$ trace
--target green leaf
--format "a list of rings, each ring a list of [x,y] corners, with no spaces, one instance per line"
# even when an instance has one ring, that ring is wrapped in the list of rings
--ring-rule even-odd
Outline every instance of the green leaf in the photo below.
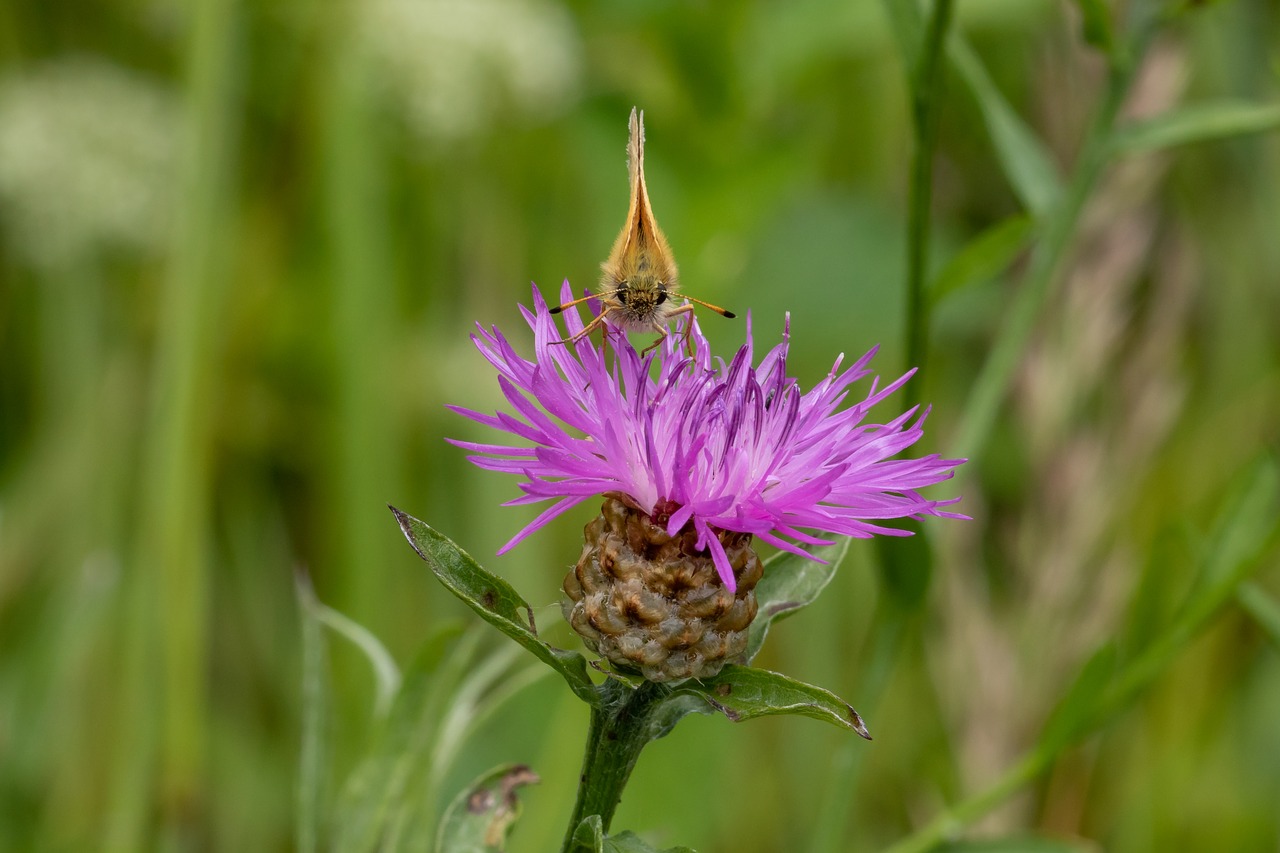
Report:
[[[697,853],[690,848],[681,846],[658,850],[630,831],[624,831],[616,836],[604,837],[600,815],[593,815],[586,818],[580,823],[573,836],[573,846],[568,853]]]
[[[295,588],[301,611],[303,684],[302,689],[302,741],[299,763],[299,778],[296,799],[297,816],[296,841],[298,853],[313,853],[317,848],[322,816],[325,810],[327,749],[324,734],[327,716],[326,687],[324,672],[325,645],[322,627],[315,611],[319,605],[309,578],[300,572],[296,578]]]
[[[445,587],[473,609],[484,619],[523,646],[562,675],[575,695],[592,706],[599,705],[599,696],[587,672],[586,660],[580,653],[554,648],[538,638],[531,608],[508,583],[484,569],[454,543],[425,523],[394,508],[390,507],[408,541]]]
[[[504,645],[472,662],[468,655],[466,666],[456,668],[457,678],[441,679],[441,688],[449,688],[447,705],[442,705],[429,739],[423,738],[423,749],[413,760],[421,769],[415,771],[389,809],[381,849],[403,851],[426,847],[422,842],[431,837],[436,815],[421,804],[437,802],[436,793],[453,765],[455,758],[475,731],[504,703],[534,680],[549,675],[545,668],[523,656],[521,650],[512,645]],[[524,666],[513,671],[518,663]]]
[[[1247,476],[1239,481],[1218,515],[1202,565],[1177,621],[1188,626],[1199,623],[1233,594],[1236,588],[1256,566],[1257,558],[1278,534],[1276,519],[1280,517],[1280,474],[1274,460],[1267,456],[1253,467]]]
[[[1085,843],[1034,835],[1018,835],[1002,838],[978,839],[954,842],[938,847],[940,853],[1081,853],[1098,849],[1096,845]]]
[[[1097,650],[1082,668],[1076,679],[1047,721],[1039,739],[1038,747],[1055,753],[1081,733],[1087,731],[1093,724],[1093,719],[1098,699],[1113,679],[1117,666],[1117,654],[1114,644],[1108,643]]]
[[[1118,153],[1129,154],[1142,153],[1176,146],[1280,129],[1280,104],[1259,104],[1233,100],[1186,106],[1118,131],[1112,144]]]
[[[315,600],[313,607],[315,619],[338,633],[358,648],[369,661],[374,673],[376,686],[375,715],[380,717],[385,715],[395,694],[400,688],[401,676],[393,658],[372,632],[343,614]]]
[[[891,32],[896,42],[903,66],[906,70],[906,78],[913,86],[916,80],[913,71],[917,66],[924,37],[924,27],[923,18],[917,0],[882,0]]]
[[[1238,591],[1237,598],[1242,606],[1267,633],[1274,644],[1280,648],[1280,602],[1255,583],[1250,582],[1242,585]]]
[[[658,850],[630,831],[625,831],[615,836],[610,836],[605,840],[604,849],[605,853],[697,853],[691,848],[681,846]]]
[[[1265,455],[1235,486],[1218,515],[1191,589],[1169,628],[1149,646],[1129,668],[1127,683],[1117,688],[1117,694],[1128,694],[1165,669],[1213,615],[1236,594],[1237,589],[1264,563],[1263,557],[1280,536],[1276,520],[1280,515],[1280,473],[1274,459]]]
[[[1090,727],[1096,727],[1127,706],[1138,694],[1167,669],[1249,576],[1266,562],[1263,558],[1280,535],[1274,520],[1280,516],[1280,479],[1273,459],[1263,458],[1231,494],[1217,520],[1196,581],[1172,623],[1132,660],[1125,663],[1096,698],[1088,718]],[[1084,733],[1085,729],[1078,728],[1070,733],[1071,738]],[[1045,746],[1063,747],[1067,740]]]
[[[546,674],[545,670],[528,661],[524,670],[512,672],[512,667],[520,651],[511,645],[494,652],[470,668],[460,682],[447,712],[442,719],[433,758],[432,778],[440,781],[457,752],[473,732],[496,712],[498,708],[516,693]]]
[[[1004,172],[1018,197],[1035,218],[1039,219],[1062,197],[1062,186],[1058,171],[1046,147],[1010,106],[993,82],[973,49],[959,37],[951,40],[948,52],[954,66],[974,94]]]
[[[435,764],[433,753],[438,729],[458,683],[472,667],[478,633],[461,636],[456,628],[445,628],[433,635],[411,663],[385,723],[368,751],[346,781],[332,820],[339,833],[335,849],[341,853],[362,853],[379,849],[381,839],[406,807],[412,791]],[[421,797],[424,802],[434,802],[434,797]]]
[[[604,853],[604,835],[601,817],[597,815],[592,815],[584,818],[575,831],[572,839],[573,845],[567,853]]]
[[[728,664],[716,677],[698,681],[690,680],[673,688],[673,695],[698,696],[714,711],[720,712],[735,722],[768,715],[793,714],[810,717],[852,730],[867,739],[871,738],[861,718],[851,706],[828,691],[767,670]]]
[[[1087,43],[1110,57],[1115,55],[1115,46],[1114,28],[1111,17],[1111,13],[1104,0],[1075,0],[1082,16],[1082,35]]]
[[[847,552],[849,545],[849,537],[842,537],[836,544],[814,548],[811,553],[824,563],[783,550],[765,561],[763,575],[755,590],[758,607],[757,616],[749,628],[746,655],[747,663],[755,659],[773,622],[786,618],[813,602],[830,581]]]
[[[520,787],[541,781],[526,765],[504,765],[483,774],[457,796],[444,813],[437,838],[436,850],[440,853],[499,853],[504,850],[505,840],[520,812],[520,805],[516,792]]]
[[[951,258],[935,278],[930,289],[930,300],[936,305],[948,296],[969,286],[990,280],[1007,268],[1017,255],[1026,248],[1034,231],[1034,223],[1029,216],[1018,214],[996,223],[982,232]]]

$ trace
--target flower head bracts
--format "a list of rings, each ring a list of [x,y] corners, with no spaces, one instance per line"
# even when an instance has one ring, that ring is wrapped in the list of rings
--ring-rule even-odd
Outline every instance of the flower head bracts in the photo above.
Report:
[[[511,411],[487,415],[453,405],[451,410],[515,437],[511,445],[450,440],[475,454],[468,459],[484,469],[520,474],[522,495],[510,505],[557,500],[502,548],[501,554],[555,517],[589,498],[613,492],[654,516],[665,515],[672,536],[689,523],[696,529],[698,547],[710,550],[724,583],[732,590],[736,583],[715,530],[742,531],[785,550],[805,553],[797,544],[825,544],[804,529],[861,537],[910,534],[873,523],[886,519],[932,515],[964,518],[941,508],[958,501],[924,499],[917,490],[950,478],[961,461],[931,455],[917,459],[892,459],[920,439],[927,411],[913,409],[884,424],[862,423],[871,408],[905,384],[911,372],[880,389],[875,378],[865,398],[841,410],[852,384],[868,376],[874,349],[845,369],[839,357],[828,375],[806,394],[786,372],[789,318],[781,341],[754,366],[750,315],[745,344],[728,364],[714,358],[695,320],[689,336],[693,355],[685,354],[680,335],[673,333],[661,346],[656,379],[650,376],[653,354],[641,359],[621,331],[605,326],[613,358],[587,338],[565,346],[547,305],[535,287],[533,311],[520,307],[535,336],[535,360],[521,358],[499,330],[480,328],[473,341],[496,370]],[[582,316],[575,309],[565,313],[569,336],[583,329]],[[567,280],[560,291],[563,302],[574,296]]]

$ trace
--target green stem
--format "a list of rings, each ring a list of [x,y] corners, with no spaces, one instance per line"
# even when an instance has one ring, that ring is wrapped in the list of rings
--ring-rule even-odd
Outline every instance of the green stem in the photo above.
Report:
[[[954,446],[957,452],[970,457],[978,456],[988,439],[1003,400],[1050,293],[1063,259],[1072,244],[1083,209],[1113,153],[1113,140],[1116,121],[1149,37],[1149,32],[1142,32],[1133,42],[1130,59],[1112,67],[1102,102],[1090,126],[1069,185],[1063,198],[1047,217],[1043,239],[1032,255],[1026,283],[1018,293],[1009,315],[977,380]]]
[[[348,5],[334,4],[333,30],[323,117],[323,213],[331,253],[329,262],[334,310],[329,331],[334,372],[336,417],[331,433],[333,542],[338,587],[332,597],[333,606],[363,624],[392,623],[391,612],[402,597],[396,597],[384,574],[360,569],[387,561],[393,544],[384,534],[385,495],[399,493],[394,450],[399,442],[387,415],[387,342],[393,337],[395,272],[389,260],[396,255],[388,235],[394,232],[386,211],[391,210],[384,152],[375,107],[376,69],[357,38],[353,39]]]
[[[938,117],[941,98],[941,69],[946,35],[952,16],[953,0],[935,0],[918,64],[912,76],[913,115],[915,140],[910,178],[907,250],[906,367],[916,367],[923,374],[926,361],[929,324],[929,301],[925,292],[930,237],[933,163],[938,133]],[[919,399],[923,383],[918,381],[907,384],[907,405],[915,405]]]
[[[566,831],[562,849],[563,853],[571,853],[575,850],[573,836],[580,822],[593,815],[600,815],[603,830],[607,832],[625,786],[643,747],[654,738],[653,718],[671,691],[663,685],[647,681],[634,689],[611,678],[602,687],[603,700],[598,707],[593,707],[576,803]]]
[[[210,601],[206,556],[211,489],[208,461],[216,392],[216,363],[222,335],[220,320],[229,290],[229,235],[235,183],[238,0],[206,0],[192,5],[188,55],[186,116],[170,269],[162,296],[139,487],[138,540],[125,592],[123,660],[121,665],[115,771],[102,848],[109,851],[149,849],[158,846],[152,835],[157,813],[164,837],[177,846],[187,843],[207,804]]]
[[[886,849],[883,853],[926,853],[942,842],[959,834],[966,826],[1004,801],[1042,773],[1054,758],[1054,752],[1033,751],[1010,769],[990,787],[940,815],[907,838]]]

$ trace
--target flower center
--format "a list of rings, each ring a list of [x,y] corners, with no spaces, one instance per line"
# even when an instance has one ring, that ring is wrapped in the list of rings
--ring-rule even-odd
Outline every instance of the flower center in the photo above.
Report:
[[[676,511],[680,509],[680,504],[674,501],[667,499],[661,499],[656,502],[653,511],[650,516],[651,522],[656,525],[665,528],[671,517]]]

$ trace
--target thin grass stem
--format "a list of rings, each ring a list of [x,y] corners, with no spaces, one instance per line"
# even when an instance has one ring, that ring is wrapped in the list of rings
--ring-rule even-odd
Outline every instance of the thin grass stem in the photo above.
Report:
[[[1089,127],[1079,158],[1064,195],[1048,213],[1042,240],[1033,252],[1026,281],[1017,294],[1012,308],[977,378],[952,450],[970,458],[980,454],[988,441],[997,416],[1058,276],[1062,263],[1073,243],[1084,207],[1114,153],[1113,139],[1117,120],[1150,35],[1143,30],[1133,41],[1130,61],[1112,66],[1102,99]]]
[[[921,377],[906,388],[907,404],[911,407],[919,402],[926,370],[930,318],[930,303],[926,290],[928,270],[933,180],[933,164],[938,136],[938,121],[942,98],[942,69],[946,38],[953,12],[953,0],[935,0],[927,25],[924,42],[918,63],[912,74],[912,86],[914,143],[910,177],[907,246],[907,291],[905,325],[906,369],[917,368]]]
[[[161,336],[154,353],[150,411],[144,447],[139,541],[131,574],[121,697],[117,778],[104,841],[105,850],[148,849],[148,801],[157,798],[165,835],[178,845],[201,812],[207,753],[209,593],[206,553],[209,483],[207,464],[219,323],[226,294],[228,252],[224,250],[234,182],[231,178],[236,132],[233,108],[237,75],[235,45],[236,4],[230,0],[204,0],[193,9],[186,97],[186,121],[172,257],[161,309]],[[159,755],[157,781],[152,758]]]

